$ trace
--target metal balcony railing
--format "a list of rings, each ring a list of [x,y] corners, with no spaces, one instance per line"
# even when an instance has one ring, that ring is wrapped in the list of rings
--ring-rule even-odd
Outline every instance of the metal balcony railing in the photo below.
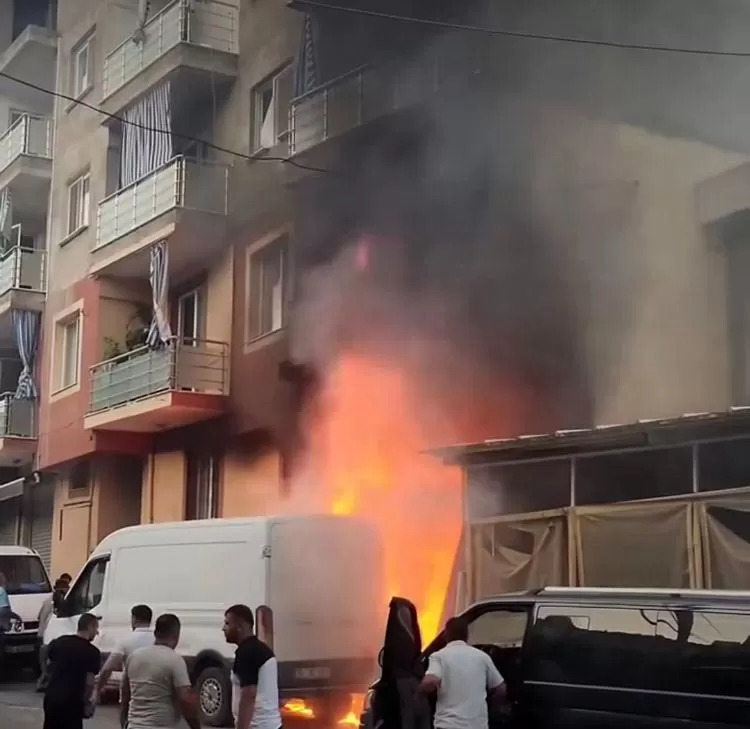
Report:
[[[94,248],[100,248],[173,209],[180,208],[226,215],[228,210],[228,196],[229,172],[227,167],[219,164],[201,162],[177,156],[162,166],[128,186],[117,191],[99,203],[97,215],[97,233]]]
[[[470,76],[480,73],[485,63],[482,46],[467,48],[459,43],[433,50],[417,61],[405,66],[392,63],[363,66],[315,88],[291,101],[289,119],[289,142],[291,155],[302,152],[329,139],[388,114],[422,104],[440,90],[455,83],[464,84]]]
[[[189,4],[184,0],[176,0],[153,17],[143,28],[143,38],[137,41],[130,37],[105,57],[103,75],[103,94],[106,99],[177,45],[184,43],[207,47],[219,51],[234,54],[238,54],[238,6],[212,0],[203,0]]]
[[[36,400],[16,399],[14,393],[10,392],[0,393],[0,437],[35,438],[37,433],[36,412],[37,404]]]
[[[45,293],[45,273],[46,251],[21,247],[21,224],[12,227],[11,247],[0,255],[0,296],[13,289],[19,289]]]
[[[176,338],[166,346],[157,350],[142,347],[91,367],[91,389],[89,413],[96,413],[134,403],[167,391],[189,391],[209,394],[228,395],[228,347],[226,343],[207,340],[181,340]]]
[[[52,120],[46,117],[24,114],[18,118],[0,138],[0,173],[19,157],[23,155],[51,159],[52,155]]]

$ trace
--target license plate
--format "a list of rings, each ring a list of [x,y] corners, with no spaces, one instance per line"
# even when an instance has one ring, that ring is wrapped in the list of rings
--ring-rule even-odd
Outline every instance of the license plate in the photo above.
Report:
[[[30,653],[34,651],[35,646],[31,644],[23,644],[19,645],[7,645],[5,648],[5,652],[10,654],[23,653]]]

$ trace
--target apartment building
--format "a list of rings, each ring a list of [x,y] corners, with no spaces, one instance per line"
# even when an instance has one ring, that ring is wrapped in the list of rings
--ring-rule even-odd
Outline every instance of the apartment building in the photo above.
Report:
[[[137,523],[266,513],[282,489],[284,448],[293,422],[285,403],[293,401],[294,388],[279,378],[279,364],[286,358],[285,317],[289,263],[290,218],[285,202],[283,170],[277,161],[250,161],[251,154],[270,155],[286,137],[285,108],[292,95],[291,70],[300,31],[297,13],[275,2],[240,3],[235,0],[116,2],[62,0],[59,4],[59,68],[55,123],[56,156],[53,167],[49,237],[49,276],[40,385],[42,397],[38,468],[55,488],[53,572],[78,570],[95,544],[114,529]]]
[[[467,203],[455,181],[468,177],[464,159],[478,159],[502,172],[481,191],[501,214],[506,206],[508,150],[523,150],[513,169],[534,189],[532,171],[554,162],[555,176],[573,179],[577,206],[596,213],[592,219],[567,221],[584,259],[603,235],[619,241],[629,268],[650,273],[636,279],[616,327],[606,298],[608,283],[591,286],[593,299],[581,308],[581,345],[588,357],[591,411],[580,415],[592,422],[614,422],[700,410],[718,410],[744,400],[742,263],[717,241],[745,204],[742,178],[750,149],[741,136],[716,140],[713,127],[687,104],[678,129],[666,113],[647,114],[624,92],[613,114],[607,88],[591,79],[596,67],[556,53],[591,98],[532,73],[522,96],[506,69],[527,61],[514,44],[456,35],[367,15],[326,11],[313,2],[219,1],[60,0],[58,70],[47,250],[49,272],[38,383],[40,394],[37,469],[54,490],[53,571],[76,571],[98,540],[116,528],[142,522],[266,513],[275,508],[300,445],[297,417],[307,378],[287,326],[301,279],[368,227],[391,234],[454,235],[459,228],[440,225],[443,212]],[[725,175],[737,180],[731,211],[712,201]],[[403,246],[403,270],[420,270],[420,253]],[[430,194],[436,182],[449,204],[435,206]],[[549,75],[557,70],[552,51],[542,59]],[[557,362],[568,355],[557,351],[538,359]],[[596,281],[596,271],[585,271],[584,281]],[[542,396],[554,399],[554,382]],[[456,17],[448,2],[445,19]]]
[[[49,563],[53,507],[51,487],[32,478],[38,435],[38,391],[34,375],[37,363],[46,278],[46,231],[52,159],[52,124],[53,96],[38,89],[55,89],[57,43],[55,3],[48,0],[8,0],[0,4],[0,185],[0,543],[23,543],[34,546]]]

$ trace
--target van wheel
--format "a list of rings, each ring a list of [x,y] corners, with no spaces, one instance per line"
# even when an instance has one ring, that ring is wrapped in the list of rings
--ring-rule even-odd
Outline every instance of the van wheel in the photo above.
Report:
[[[231,684],[226,671],[218,667],[208,667],[201,672],[196,683],[196,691],[201,722],[206,725],[214,727],[232,726],[231,697]]]

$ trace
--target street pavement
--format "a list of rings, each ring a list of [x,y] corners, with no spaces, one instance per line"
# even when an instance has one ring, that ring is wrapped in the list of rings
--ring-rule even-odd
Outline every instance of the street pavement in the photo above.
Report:
[[[35,692],[33,683],[9,683],[2,682],[0,686],[0,727],[11,729],[40,729],[43,723],[42,700],[42,695]],[[119,729],[118,710],[113,706],[100,706],[91,720],[84,722],[85,729]]]

